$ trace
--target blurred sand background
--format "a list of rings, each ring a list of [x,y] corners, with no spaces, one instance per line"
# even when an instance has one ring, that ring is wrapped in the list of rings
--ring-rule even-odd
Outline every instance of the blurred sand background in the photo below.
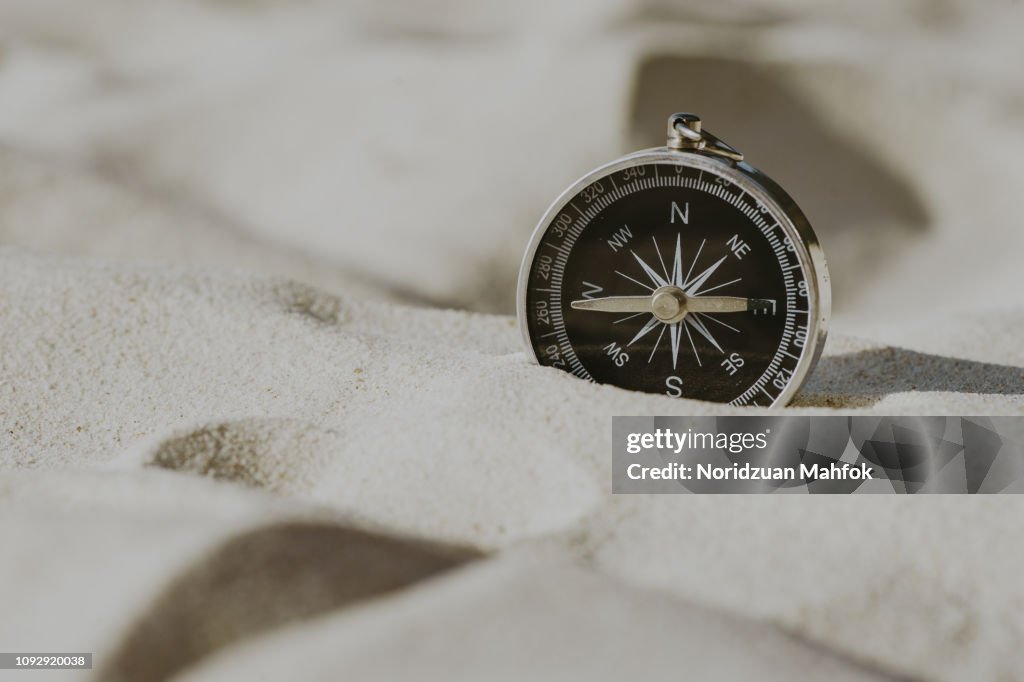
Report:
[[[1023,505],[1013,499],[610,496],[608,433],[611,414],[722,414],[724,408],[592,385],[527,363],[513,315],[515,273],[534,223],[557,193],[589,168],[635,148],[661,144],[666,113],[688,109],[783,185],[805,209],[824,244],[832,272],[835,316],[824,358],[792,410],[975,415],[1024,414],[1024,233],[1018,216],[1024,142],[1023,8],[1019,2],[643,1],[544,2],[244,0],[3,0],[0,9],[0,636],[3,651],[94,651],[93,673],[32,673],[42,679],[152,680],[363,679],[796,679],[1024,679]]]

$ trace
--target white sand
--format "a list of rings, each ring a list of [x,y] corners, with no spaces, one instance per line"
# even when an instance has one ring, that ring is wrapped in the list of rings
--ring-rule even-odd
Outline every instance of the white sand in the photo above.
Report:
[[[520,558],[493,560],[365,608],[279,631],[214,660],[182,678],[194,682],[232,677],[286,679],[292,672],[291,660],[304,658],[307,674],[327,680],[341,670],[358,679],[389,680],[428,677],[447,680],[490,680],[669,679],[684,675],[689,679],[735,679],[790,680],[796,679],[865,680],[884,679],[758,622],[744,621],[649,590],[630,588],[615,581],[561,563]]]
[[[887,5],[716,3],[673,13],[607,0],[582,13],[558,3],[446,3],[446,11],[422,12],[417,4],[228,2],[6,1],[0,10],[0,394],[0,604],[0,649],[96,651],[98,670],[79,679],[283,679],[336,679],[338,669],[369,679],[580,679],[666,676],[866,679],[898,674],[937,679],[1024,679],[1022,511],[1016,499],[610,496],[609,417],[618,414],[721,414],[728,408],[595,386],[527,363],[510,309],[520,250],[546,202],[575,175],[636,143],[650,110],[691,106],[643,55],[735,57],[734,44],[748,45],[750,62],[708,63],[689,93],[722,121],[707,127],[766,159],[762,165],[812,206],[835,272],[837,314],[825,356],[793,410],[904,414],[1024,414],[1024,311],[1020,257],[1024,239],[1015,207],[1023,175],[1014,150],[1024,141],[1019,90],[1019,8],[894,10]],[[738,114],[715,76],[767,89],[760,119]],[[404,305],[432,302],[507,313],[487,315]],[[809,120],[805,145],[785,124]],[[769,97],[783,85],[800,97]]]

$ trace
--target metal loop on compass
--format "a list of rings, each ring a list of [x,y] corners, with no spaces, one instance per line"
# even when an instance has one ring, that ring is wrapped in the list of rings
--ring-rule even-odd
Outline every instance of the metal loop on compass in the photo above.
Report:
[[[669,117],[667,146],[671,149],[682,151],[691,151],[723,157],[738,162],[743,160],[743,155],[734,148],[723,142],[713,135],[702,130],[702,123],[700,118],[694,114],[686,113],[676,113]]]
[[[703,135],[699,130],[695,130],[689,127],[681,120],[674,121],[674,130],[681,136],[692,142],[699,142],[703,141]]]
[[[685,149],[694,150],[702,150],[706,144],[702,130],[701,118],[694,114],[681,112],[670,115],[668,122],[667,137],[667,146],[673,149],[681,150]]]

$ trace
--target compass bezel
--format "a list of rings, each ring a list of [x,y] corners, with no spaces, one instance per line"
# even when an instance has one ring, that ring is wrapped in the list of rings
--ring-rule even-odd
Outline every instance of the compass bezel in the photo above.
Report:
[[[526,309],[530,274],[537,251],[552,222],[567,204],[571,201],[588,185],[607,176],[628,168],[653,164],[673,164],[721,175],[760,201],[778,218],[784,232],[791,240],[808,285],[808,331],[807,340],[791,380],[772,403],[771,407],[784,406],[792,400],[818,362],[826,340],[831,307],[831,295],[827,264],[818,238],[805,215],[793,199],[777,184],[762,172],[743,161],[737,161],[689,150],[675,150],[664,146],[634,152],[597,167],[575,181],[558,196],[545,212],[534,229],[520,267],[517,290],[517,319],[530,359],[540,365],[530,333]]]

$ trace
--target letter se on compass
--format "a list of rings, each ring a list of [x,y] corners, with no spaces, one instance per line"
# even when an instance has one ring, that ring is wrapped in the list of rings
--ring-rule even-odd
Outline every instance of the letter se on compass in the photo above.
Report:
[[[536,360],[592,381],[663,394],[742,405],[774,405],[787,403],[816,359],[825,336],[819,280],[826,278],[813,236],[798,209],[775,184],[745,164],[660,148],[633,154],[594,171],[569,188],[551,207],[536,230],[520,276],[520,320]]]

